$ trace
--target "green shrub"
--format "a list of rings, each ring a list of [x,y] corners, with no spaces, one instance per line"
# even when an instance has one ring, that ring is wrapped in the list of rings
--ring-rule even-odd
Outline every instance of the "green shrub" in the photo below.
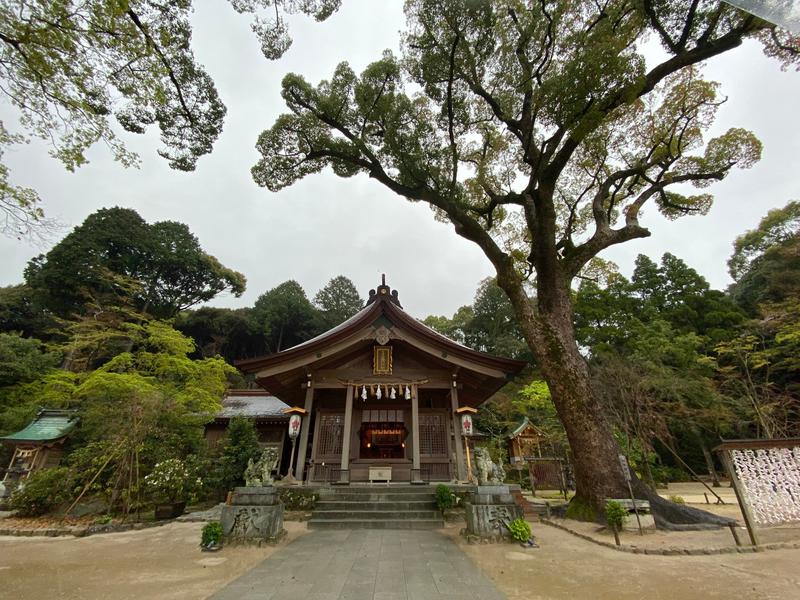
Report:
[[[655,483],[667,484],[668,483],[690,481],[691,479],[687,472],[677,467],[662,465],[655,465],[651,469]]]
[[[228,426],[224,446],[219,461],[216,477],[222,487],[221,492],[223,494],[237,486],[244,485],[243,475],[250,458],[257,460],[261,453],[261,448],[258,442],[258,435],[253,422],[247,418],[237,416],[231,419]]]
[[[17,515],[26,517],[43,515],[49,512],[61,504],[71,499],[72,485],[72,479],[69,469],[62,467],[57,467],[35,471],[28,478],[21,482],[20,486],[13,492],[10,501],[11,509],[17,511]]]
[[[222,525],[218,522],[209,522],[204,526],[202,530],[201,545],[204,547],[220,545],[222,540],[223,532]]]
[[[508,528],[513,539],[519,542],[525,542],[529,540],[531,536],[531,530],[529,524],[522,518],[516,518],[508,524]]]
[[[605,509],[605,515],[608,526],[614,528],[618,531],[622,531],[623,525],[628,513],[627,509],[620,503],[610,499],[606,504]]]
[[[670,497],[669,495],[669,500],[674,503],[683,505],[686,503],[684,498],[682,496],[678,495],[671,495]]]
[[[456,504],[457,498],[446,484],[438,484],[435,491],[436,497],[436,504],[440,511],[443,511],[452,507]]]
[[[149,496],[156,502],[168,503],[187,501],[201,485],[202,481],[184,461],[176,458],[172,458],[157,463],[150,474],[144,478],[145,487]]]
[[[279,497],[286,510],[293,510],[298,511],[303,510],[308,511],[314,509],[316,503],[319,499],[319,494],[311,490],[293,489],[282,488],[279,492]]]

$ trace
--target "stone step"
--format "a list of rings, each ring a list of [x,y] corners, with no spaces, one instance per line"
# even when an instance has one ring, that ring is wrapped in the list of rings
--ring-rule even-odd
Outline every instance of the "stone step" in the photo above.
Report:
[[[350,485],[325,487],[320,489],[320,493],[339,493],[343,492],[352,493],[362,493],[369,494],[378,492],[379,493],[414,493],[412,494],[422,493],[435,494],[435,487],[427,485],[385,485],[373,484],[371,485]]]
[[[547,514],[547,507],[543,504],[533,503],[526,499],[519,490],[512,490],[511,493],[514,499],[516,505],[523,509],[524,516],[528,519],[537,519]]]
[[[310,529],[371,529],[418,530],[441,529],[444,525],[442,518],[434,519],[411,519],[407,520],[389,519],[378,520],[364,519],[318,520],[313,518],[306,523]]]
[[[437,510],[408,510],[404,511],[384,510],[361,510],[357,511],[337,510],[322,510],[316,509],[313,513],[313,519],[328,520],[401,520],[432,519],[441,518],[441,513]]]
[[[435,501],[435,495],[431,494],[417,493],[409,493],[401,494],[388,492],[384,493],[374,492],[369,494],[365,493],[351,493],[343,491],[335,493],[320,493],[320,501],[342,501],[375,502],[397,502],[420,501]]]
[[[358,501],[341,501],[337,499],[335,500],[321,500],[316,503],[316,510],[341,510],[350,511],[373,510],[401,511],[408,510],[433,510],[437,509],[436,502],[432,500],[418,501],[398,501],[386,502],[380,501],[376,502],[356,500]]]

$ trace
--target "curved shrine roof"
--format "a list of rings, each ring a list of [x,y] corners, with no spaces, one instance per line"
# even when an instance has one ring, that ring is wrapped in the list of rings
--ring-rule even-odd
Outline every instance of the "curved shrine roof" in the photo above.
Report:
[[[261,357],[236,361],[236,366],[246,373],[253,373],[267,365],[277,364],[289,358],[319,349],[335,341],[339,341],[373,323],[383,314],[393,323],[405,327],[443,348],[480,363],[485,363],[511,374],[517,374],[527,363],[522,361],[500,357],[474,350],[447,337],[427,326],[404,311],[397,300],[397,292],[390,293],[390,287],[383,285],[372,291],[366,306],[350,318],[333,328],[311,339],[285,350]]]
[[[75,411],[69,410],[59,410],[43,409],[38,413],[36,418],[22,430],[1,438],[1,440],[12,442],[50,442],[58,440],[66,436],[74,429],[78,422],[78,418]]]
[[[258,383],[271,392],[276,393],[291,403],[299,400],[299,377],[306,378],[299,370],[312,371],[315,363],[330,360],[332,356],[370,343],[382,327],[393,334],[390,339],[429,357],[429,361],[440,370],[450,369],[466,379],[469,374],[473,375],[472,397],[470,403],[479,404],[504,385],[508,378],[520,372],[527,363],[521,361],[498,357],[474,350],[452,340],[428,327],[404,311],[396,294],[385,283],[370,291],[370,297],[364,308],[350,318],[325,333],[286,350],[262,357],[242,360],[235,363],[243,372],[256,374]]]

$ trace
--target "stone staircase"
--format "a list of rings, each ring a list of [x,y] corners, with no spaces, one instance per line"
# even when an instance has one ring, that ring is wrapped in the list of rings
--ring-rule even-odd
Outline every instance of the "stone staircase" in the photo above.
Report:
[[[308,527],[314,529],[438,529],[444,525],[441,513],[436,506],[434,487],[429,486],[371,485],[369,486],[337,486],[320,489],[320,498],[308,523]]]
[[[537,503],[532,503],[524,497],[520,489],[511,489],[511,493],[515,504],[523,510],[524,518],[531,521],[537,521],[542,517],[547,515],[547,509],[546,505]]]

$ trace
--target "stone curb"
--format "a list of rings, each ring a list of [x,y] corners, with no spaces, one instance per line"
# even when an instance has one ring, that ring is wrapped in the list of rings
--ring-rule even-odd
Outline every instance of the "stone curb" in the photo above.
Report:
[[[688,556],[755,553],[766,550],[793,549],[800,549],[800,543],[779,542],[754,546],[736,546],[720,548],[672,548],[659,549],[641,548],[625,545],[618,546],[614,543],[602,541],[545,518],[540,518],[540,522],[558,529],[562,530],[582,539],[613,550],[635,554],[669,556]]]
[[[155,522],[150,522],[128,523],[116,525],[90,525],[85,527],[71,528],[15,529],[0,529],[0,536],[31,537],[59,537],[63,536],[84,537],[97,534],[122,532],[134,530],[140,530],[154,527],[158,527],[175,522],[177,519],[171,519]]]

